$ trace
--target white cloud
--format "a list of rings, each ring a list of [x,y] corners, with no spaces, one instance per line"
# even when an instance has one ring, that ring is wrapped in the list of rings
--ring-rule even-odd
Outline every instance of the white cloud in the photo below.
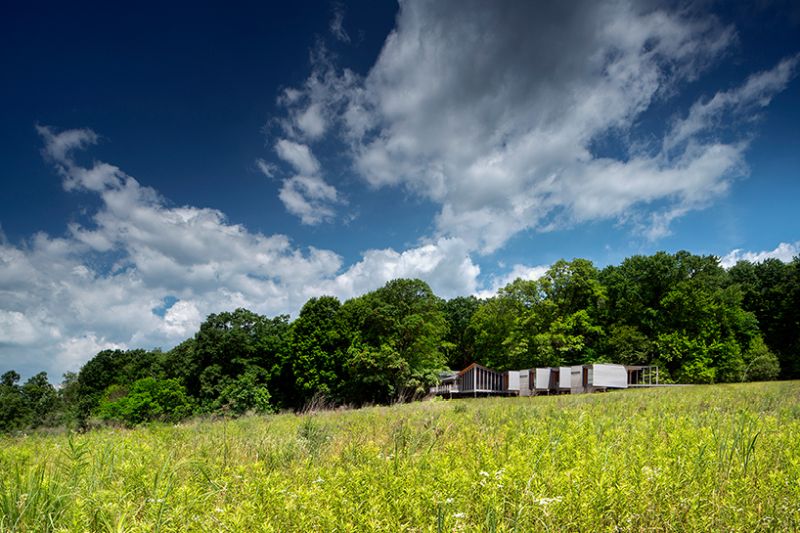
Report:
[[[36,327],[32,323],[23,313],[16,311],[8,311],[0,310],[0,345],[25,345],[33,343],[37,337]]]
[[[348,69],[338,71],[323,49],[312,56],[312,72],[306,82],[280,99],[288,114],[283,124],[286,135],[314,139],[334,132],[349,145],[354,168],[373,187],[402,187],[441,205],[436,221],[438,236],[459,238],[486,253],[499,249],[512,235],[527,229],[544,231],[596,220],[617,219],[652,239],[669,233],[670,222],[692,210],[703,208],[728,190],[733,180],[745,174],[746,137],[728,127],[735,117],[747,121],[791,80],[798,58],[789,58],[770,70],[751,76],[743,85],[694,104],[685,119],[676,120],[655,137],[636,138],[636,123],[646,111],[659,106],[728,50],[736,38],[735,30],[693,9],[672,9],[647,2],[600,2],[518,3],[444,0],[401,3],[396,26],[386,40],[377,62],[363,79]],[[614,156],[598,155],[595,145],[607,137],[618,140],[623,150]],[[301,118],[310,112],[325,124],[311,132]]]
[[[687,141],[712,128],[718,128],[725,113],[749,113],[754,109],[766,107],[777,93],[783,91],[796,72],[800,54],[783,60],[772,69],[751,75],[743,85],[731,90],[717,93],[707,101],[698,101],[693,104],[686,118],[677,122],[664,140],[665,149],[669,150],[683,142]]]
[[[289,212],[299,217],[304,224],[313,225],[334,219],[335,213],[330,204],[338,203],[340,199],[335,188],[329,185],[319,177],[298,175],[284,181],[280,192],[279,197]]]
[[[475,292],[474,295],[480,298],[489,298],[496,295],[499,290],[518,279],[527,280],[536,280],[544,276],[550,267],[550,265],[529,266],[521,264],[515,264],[509,272],[503,275],[491,277],[488,281],[487,288]]]
[[[86,129],[74,129],[62,132],[59,134],[54,134],[50,128],[46,126],[37,125],[36,130],[41,135],[45,142],[43,153],[49,157],[55,164],[60,165],[70,162],[68,158],[70,152],[76,149],[82,149],[97,142],[99,137],[92,130]]]
[[[303,224],[314,225],[324,222],[332,222],[335,217],[334,205],[344,203],[336,188],[329,184],[319,175],[320,169],[319,163],[307,145],[299,143],[286,139],[281,139],[275,144],[275,149],[279,157],[291,165],[298,174],[290,178],[284,180],[278,196],[289,213],[299,217]]]
[[[297,248],[286,236],[257,234],[231,222],[218,210],[188,206],[170,207],[154,189],[146,187],[117,168],[99,161],[87,168],[77,164],[66,148],[77,138],[96,138],[93,133],[77,135],[73,130],[57,133],[48,128],[41,130],[47,154],[67,184],[97,193],[102,205],[87,225],[71,224],[63,238],[38,233],[19,246],[0,240],[0,369],[14,368],[27,376],[44,369],[55,380],[64,371],[75,370],[102,348],[170,347],[192,334],[207,314],[244,307],[265,315],[294,314],[310,297],[330,294],[345,299],[377,288],[394,277],[418,277],[430,283],[436,293],[445,296],[474,292],[479,269],[472,261],[462,240],[442,239],[400,252],[391,249],[366,251],[360,261],[345,268],[339,255],[329,250]],[[309,198],[333,199],[334,190],[313,179],[304,179],[298,185]],[[167,295],[177,300],[163,313]],[[109,179],[84,179],[91,175]]]
[[[777,259],[784,262],[791,262],[795,257],[800,256],[800,240],[793,243],[788,243],[782,242],[774,250],[756,252],[750,251],[744,251],[740,249],[734,249],[720,259],[721,265],[726,269],[731,267],[740,261],[748,261],[754,263],[764,262],[767,259]]]
[[[311,175],[316,174],[320,170],[318,162],[311,152],[308,146],[285,139],[281,139],[275,144],[275,149],[280,158],[292,165],[297,173]]]
[[[184,338],[193,335],[198,329],[204,318],[197,307],[193,302],[181,300],[174,303],[167,311],[164,316],[164,322],[163,327],[164,331],[172,337],[177,337]]]
[[[447,298],[475,292],[480,268],[472,262],[465,242],[459,239],[442,239],[400,252],[391,249],[371,250],[364,253],[361,261],[353,265],[344,272],[315,289],[319,292],[327,292],[347,298],[366,292],[382,285],[387,281],[399,278],[420,278],[429,283],[437,295]]]
[[[126,349],[126,345],[107,341],[103,338],[98,339],[93,333],[78,337],[70,337],[58,344],[58,355],[62,363],[69,365],[67,368],[72,368],[72,371],[77,371],[77,367],[87,360],[86,354],[95,354],[103,350]]]

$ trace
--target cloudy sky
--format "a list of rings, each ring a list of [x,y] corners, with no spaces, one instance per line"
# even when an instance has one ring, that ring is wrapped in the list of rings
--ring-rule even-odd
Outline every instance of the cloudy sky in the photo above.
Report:
[[[13,368],[26,375],[45,369],[55,380],[106,347],[170,347],[192,334],[207,314],[242,307],[269,315],[295,314],[308,298],[326,293],[349,299],[397,277],[422,277],[441,297],[490,293],[515,277],[535,277],[557,258],[585,257],[601,267],[635,254],[683,250],[719,256],[726,266],[739,259],[790,258],[800,250],[800,79],[800,9],[795,1],[764,1],[733,7],[731,2],[562,2],[422,0],[396,3],[367,1],[173,5],[62,3],[6,6],[0,21],[0,177],[0,372]]]

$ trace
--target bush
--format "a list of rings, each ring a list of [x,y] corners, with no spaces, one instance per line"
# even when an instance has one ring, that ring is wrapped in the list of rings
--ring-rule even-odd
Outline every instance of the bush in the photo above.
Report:
[[[761,337],[757,337],[752,340],[744,357],[747,365],[743,373],[742,381],[765,381],[777,379],[780,373],[780,364],[776,355],[770,351]]]

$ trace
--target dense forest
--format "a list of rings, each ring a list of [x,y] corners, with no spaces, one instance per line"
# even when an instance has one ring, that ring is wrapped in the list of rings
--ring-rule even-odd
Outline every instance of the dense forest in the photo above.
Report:
[[[800,257],[787,264],[773,258],[760,263],[740,262],[726,271],[715,256],[657,253],[651,256],[634,256],[600,271],[589,260],[558,261],[538,281],[515,280],[491,298],[459,297],[447,301],[437,297],[423,280],[393,279],[380,289],[344,302],[328,295],[309,300],[292,323],[286,315],[269,318],[244,309],[209,315],[195,335],[170,350],[108,350],[99,352],[76,373],[67,373],[57,389],[42,372],[21,383],[19,373],[7,370],[0,379],[0,431],[22,430],[44,426],[86,427],[104,421],[132,425],[153,420],[176,421],[197,414],[237,414],[302,408],[312,402],[355,405],[401,401],[423,395],[444,368],[459,369],[474,361],[499,370],[598,362],[659,365],[662,379],[689,384],[800,378]]]

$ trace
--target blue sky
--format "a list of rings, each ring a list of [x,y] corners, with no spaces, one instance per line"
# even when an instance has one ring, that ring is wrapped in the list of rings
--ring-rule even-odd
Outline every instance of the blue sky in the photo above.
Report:
[[[559,258],[586,257],[602,268],[635,254],[683,250],[719,256],[726,266],[739,259],[792,258],[800,246],[800,220],[794,207],[800,192],[800,10],[795,2],[764,1],[746,7],[724,2],[566,2],[544,7],[532,2],[442,1],[406,2],[319,2],[161,5],[63,4],[6,7],[0,21],[0,117],[0,370],[14,368],[26,375],[45,369],[53,377],[78,367],[103,347],[169,347],[192,334],[207,314],[242,306],[269,315],[295,313],[309,297],[330,293],[344,299],[372,290],[395,277],[421,277],[440,295],[489,294],[517,276],[534,278]]]

